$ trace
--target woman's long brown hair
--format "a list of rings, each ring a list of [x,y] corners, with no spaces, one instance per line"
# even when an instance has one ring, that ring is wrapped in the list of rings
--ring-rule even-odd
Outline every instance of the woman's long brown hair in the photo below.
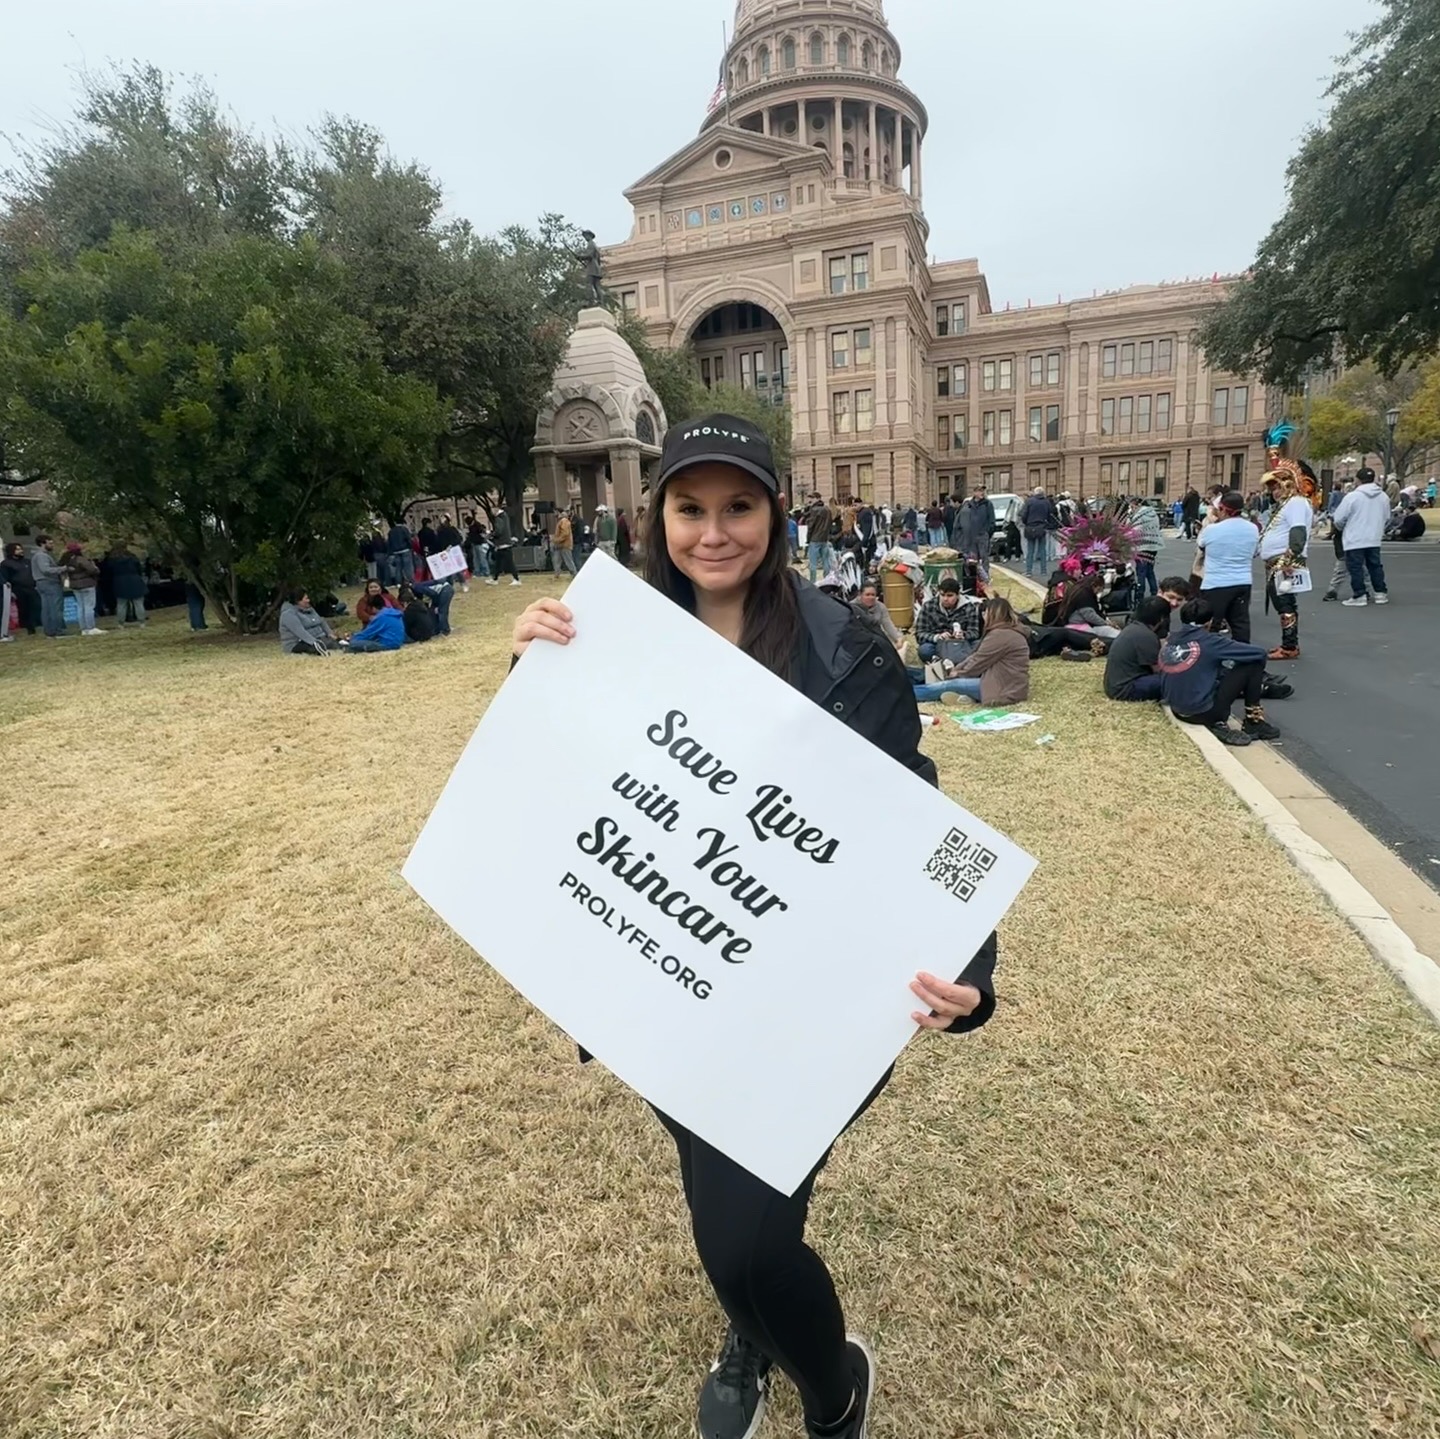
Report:
[[[770,494],[771,524],[769,545],[765,557],[750,580],[745,604],[740,649],[786,682],[791,680],[801,625],[795,579],[791,572],[787,517],[776,495]],[[655,494],[647,518],[645,579],[651,586],[693,615],[698,611],[693,583],[672,562],[666,537],[663,494]]]

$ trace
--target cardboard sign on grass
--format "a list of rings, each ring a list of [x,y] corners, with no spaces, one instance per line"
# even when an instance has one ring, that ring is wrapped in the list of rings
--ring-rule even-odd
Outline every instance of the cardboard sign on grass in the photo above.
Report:
[[[794,1191],[916,1031],[910,982],[920,968],[955,979],[1017,897],[1035,865],[1028,855],[599,552],[565,594],[578,634],[569,646],[535,642],[490,705],[406,863],[404,877],[440,916],[527,998],[638,1093],[786,1195]]]

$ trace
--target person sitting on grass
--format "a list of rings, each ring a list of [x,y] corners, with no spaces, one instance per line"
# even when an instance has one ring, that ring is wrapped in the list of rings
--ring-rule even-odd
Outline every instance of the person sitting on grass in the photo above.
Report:
[[[980,606],[961,604],[961,585],[955,578],[947,577],[940,581],[937,593],[923,604],[914,624],[919,657],[923,663],[937,658],[939,641],[958,638],[974,644],[980,637]]]
[[[1126,702],[1160,701],[1163,681],[1157,671],[1162,639],[1169,634],[1172,613],[1169,603],[1163,598],[1153,596],[1141,602],[1129,624],[1111,644],[1105,669],[1104,690],[1109,699]]]
[[[413,587],[413,595],[418,596],[429,605],[434,623],[434,633],[440,636],[448,636],[452,633],[449,617],[450,609],[455,591],[454,583],[450,580],[435,581],[417,581]]]
[[[349,653],[367,653],[398,650],[406,643],[405,611],[397,607],[386,607],[377,611],[369,623],[348,640]]]
[[[308,593],[303,589],[298,588],[289,592],[286,602],[282,606],[279,619],[279,630],[283,653],[328,657],[338,645],[336,634],[327,621],[314,610]]]
[[[1008,600],[994,596],[983,606],[983,637],[974,652],[960,664],[947,666],[947,681],[937,686],[926,686],[924,671],[908,671],[919,702],[921,689],[936,688],[940,692],[934,697],[949,705],[963,697],[988,707],[1008,706],[1026,701],[1029,696],[1030,647],[1015,611]]]
[[[851,604],[851,609],[860,620],[895,647],[897,651],[903,653],[905,640],[895,625],[887,607],[881,602],[878,581],[867,579],[862,584],[856,599]]]
[[[1162,646],[1157,667],[1162,677],[1162,697],[1176,718],[1187,724],[1206,726],[1226,746],[1248,746],[1254,739],[1271,740],[1280,738],[1280,731],[1267,720],[1262,700],[1266,652],[1262,647],[1239,641],[1216,630],[1217,616],[1210,600],[1203,595],[1186,603],[1181,611],[1181,629]],[[1230,729],[1229,721],[1235,701],[1244,699],[1244,719],[1241,732]]]
[[[368,625],[377,613],[384,608],[404,608],[397,599],[379,579],[367,580],[364,590],[356,603],[356,616],[362,625]]]

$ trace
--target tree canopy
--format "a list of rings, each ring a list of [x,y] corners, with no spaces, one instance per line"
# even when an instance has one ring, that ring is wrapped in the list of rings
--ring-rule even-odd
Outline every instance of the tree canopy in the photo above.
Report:
[[[1288,208],[1260,246],[1252,269],[1204,324],[1201,341],[1212,364],[1237,373],[1257,371],[1269,383],[1293,385],[1311,368],[1371,359],[1385,373],[1440,349],[1440,0],[1384,0],[1384,15],[1358,37],[1327,92],[1333,103],[1327,122],[1310,130],[1288,170]]]
[[[1377,456],[1402,480],[1425,465],[1440,449],[1440,360],[1433,359],[1420,366],[1405,366],[1393,376],[1384,376],[1372,362],[1365,362],[1343,374],[1331,391],[1315,400],[1309,413],[1307,449],[1317,459],[1330,459],[1349,453]],[[1390,440],[1387,415],[1392,408],[1399,412],[1393,459],[1389,452]]]

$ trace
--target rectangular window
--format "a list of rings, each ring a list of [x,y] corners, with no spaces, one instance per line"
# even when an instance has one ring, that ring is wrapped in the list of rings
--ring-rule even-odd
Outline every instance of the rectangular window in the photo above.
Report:
[[[1160,374],[1170,374],[1173,368],[1173,341],[1169,339],[1163,339],[1158,342],[1157,353],[1156,372]]]
[[[958,451],[966,448],[968,441],[968,417],[963,414],[958,414],[953,417],[954,446]]]
[[[1030,441],[1038,443],[1042,441],[1044,433],[1044,413],[1042,407],[1034,406],[1029,409],[1028,430]]]
[[[1131,462],[1123,461],[1117,464],[1117,480],[1122,494],[1128,493],[1131,479]]]
[[[855,425],[857,433],[867,433],[873,429],[873,391],[869,389],[855,391],[854,395],[855,413]]]
[[[997,374],[997,366],[995,361],[983,361],[982,366],[982,390],[986,393],[992,393],[996,390]]]
[[[712,385],[712,379],[711,360],[708,358],[702,358],[700,362],[700,371],[702,383],[709,389]]]
[[[1233,389],[1232,402],[1232,425],[1241,426],[1249,424],[1249,396],[1250,392],[1248,386],[1238,386]]]
[[[873,503],[874,497],[874,468],[872,462],[861,462],[856,465],[856,484],[859,499],[867,503]]]
[[[1116,403],[1114,399],[1104,399],[1101,403],[1101,413],[1100,432],[1102,436],[1113,436],[1115,432],[1115,411]]]
[[[1212,404],[1212,425],[1218,429],[1227,426],[1229,419],[1229,388],[1220,388],[1213,391]]]
[[[1111,494],[1113,487],[1113,463],[1105,462],[1100,467],[1101,494]]]
[[[833,333],[831,338],[832,350],[832,370],[843,370],[849,368],[849,352],[850,336],[848,331],[838,331]]]
[[[946,398],[950,396],[951,390],[951,369],[948,365],[940,367],[937,373],[937,397]]]
[[[1211,460],[1210,475],[1212,484],[1223,484],[1225,477],[1225,455],[1212,455]]]
[[[1172,397],[1168,392],[1156,396],[1156,430],[1162,432],[1168,432],[1171,427],[1171,405]]]
[[[1050,352],[1047,356],[1047,371],[1046,382],[1050,385],[1059,385],[1061,377],[1061,356],[1059,352]]]
[[[1102,354],[1102,377],[1108,379],[1117,377],[1117,346],[1112,344],[1103,347]]]
[[[1139,349],[1139,373],[1146,376],[1154,372],[1154,342],[1142,342]]]
[[[954,366],[954,395],[958,398],[966,398],[968,389],[968,364],[961,363]]]
[[[983,413],[982,422],[982,443],[987,446],[995,445],[996,427],[996,416],[994,411],[988,411]]]
[[[1151,432],[1152,420],[1152,396],[1144,395],[1137,398],[1136,423],[1136,431],[1143,434]]]
[[[872,331],[869,327],[855,329],[853,336],[854,348],[854,360],[856,368],[871,368],[873,364]]]
[[[1057,467],[1046,467],[1045,472],[1045,483],[1048,491],[1053,494],[1058,486],[1058,471]]]
[[[1149,474],[1149,461],[1136,461],[1135,474],[1137,487],[1142,488],[1148,484]]]
[[[948,305],[937,305],[935,311],[935,329],[938,337],[945,337],[949,335],[950,311]]]
[[[1134,376],[1135,370],[1135,344],[1132,342],[1121,345],[1120,372],[1122,377]]]
[[[831,259],[829,263],[830,281],[830,293],[836,295],[846,293],[848,278],[847,260],[843,257],[836,257]]]
[[[834,468],[833,482],[836,496],[843,503],[849,500],[851,485],[851,466],[847,464],[836,464]]]
[[[753,354],[747,351],[740,354],[740,379],[741,387],[745,389],[754,388],[754,369]]]
[[[1156,496],[1164,496],[1167,490],[1168,472],[1168,462],[1164,459],[1157,459],[1154,463],[1154,492]]]
[[[937,421],[937,449],[942,452],[950,450],[950,422],[947,418],[943,417]]]
[[[1119,433],[1123,435],[1132,433],[1133,423],[1134,399],[1130,395],[1119,399]]]
[[[968,307],[966,301],[954,302],[952,313],[954,334],[961,335],[966,333],[968,326]]]
[[[999,412],[999,441],[1002,446],[1010,446],[1013,442],[1013,412],[1009,410]]]
[[[1045,361],[1043,355],[1036,354],[1029,357],[1029,383],[1032,388],[1038,388],[1044,384],[1044,365]]]
[[[832,407],[833,431],[837,434],[849,434],[851,430],[851,417],[850,396],[849,392],[839,392],[832,395]]]
[[[1001,360],[999,364],[999,389],[1004,392],[1008,392],[1014,389],[1014,362],[1010,360]]]
[[[779,370],[782,386],[788,389],[790,382],[790,362],[788,346],[781,345],[778,349]]]
[[[1231,462],[1230,486],[1232,490],[1239,490],[1243,482],[1246,456],[1242,454],[1232,454]]]
[[[870,257],[868,253],[852,254],[851,265],[851,271],[854,290],[858,292],[868,290],[870,263]]]
[[[1029,482],[1032,488],[1042,485],[1042,470],[1037,467],[1029,469]]]
[[[1046,408],[1046,440],[1051,443],[1060,441],[1061,409],[1060,405],[1051,405]]]
[[[714,374],[716,385],[725,383],[725,359],[723,355],[717,355],[714,359]]]
[[[621,293],[621,301],[624,312],[628,314],[633,314],[637,308],[637,292],[633,290],[628,290]]]

